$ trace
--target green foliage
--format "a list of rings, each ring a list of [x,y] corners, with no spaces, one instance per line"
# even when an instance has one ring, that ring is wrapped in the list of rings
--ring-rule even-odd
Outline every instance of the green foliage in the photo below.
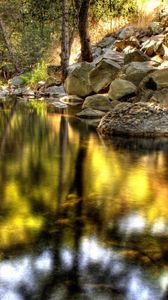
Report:
[[[33,87],[40,81],[44,80],[45,82],[48,76],[47,71],[47,67],[45,62],[43,61],[42,61],[38,63],[37,64],[33,70],[32,72],[27,72],[22,75],[21,74],[21,78],[24,80],[25,84],[27,84]]]
[[[100,19],[104,19],[105,20],[110,16],[117,17],[122,16],[126,16],[131,13],[136,13],[137,11],[137,0],[104,0],[100,1],[92,0],[91,3],[91,16],[98,20]]]

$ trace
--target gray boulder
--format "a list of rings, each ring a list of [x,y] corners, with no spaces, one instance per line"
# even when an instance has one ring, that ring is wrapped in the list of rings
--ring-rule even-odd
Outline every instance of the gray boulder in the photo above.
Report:
[[[126,76],[125,77],[126,80],[130,81],[136,85],[137,86],[138,86],[143,78],[150,72],[157,70],[157,63],[152,61],[148,61],[146,62],[133,62],[127,65],[126,66],[124,70]]]
[[[83,104],[82,108],[90,108],[102,111],[109,111],[111,108],[111,101],[110,101],[108,96],[106,93],[105,95],[101,94],[95,94],[97,95],[88,96],[85,100]]]
[[[168,108],[164,108],[158,105],[151,103],[146,103],[140,102],[138,103],[122,103],[116,106],[113,111],[106,114],[102,119],[98,127],[99,132],[104,135],[121,135],[140,136],[151,137],[164,136],[168,136]]]
[[[85,97],[91,94],[92,90],[91,83],[90,85],[89,78],[89,72],[93,69],[93,65],[89,63],[85,62],[84,62],[71,66],[70,70],[69,68],[69,73],[65,81],[64,86],[66,92],[70,95],[76,95],[80,97]]]
[[[99,93],[102,90],[108,87],[111,82],[117,75],[121,68],[119,64],[109,59],[103,59],[95,68],[90,71],[89,76],[89,82],[92,89],[95,93]]]
[[[133,83],[126,80],[120,79],[116,79],[111,83],[110,88],[108,94],[110,99],[115,100],[119,100],[127,96],[128,97],[135,96],[136,92],[137,92],[137,88]]]

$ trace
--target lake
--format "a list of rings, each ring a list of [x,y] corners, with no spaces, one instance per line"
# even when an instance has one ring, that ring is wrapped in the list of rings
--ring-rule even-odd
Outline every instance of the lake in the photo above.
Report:
[[[74,117],[70,109],[60,113],[49,111],[45,102],[38,100],[24,103],[12,100],[1,103],[0,114],[0,300],[107,300],[168,300],[168,139],[139,139],[119,137],[114,137],[110,139],[103,139],[87,121],[82,121]]]

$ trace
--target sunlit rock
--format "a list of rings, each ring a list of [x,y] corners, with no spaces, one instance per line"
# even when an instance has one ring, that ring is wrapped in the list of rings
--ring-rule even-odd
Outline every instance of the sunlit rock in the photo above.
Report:
[[[109,59],[103,59],[94,69],[90,71],[89,76],[89,81],[93,91],[96,93],[100,92],[102,90],[107,88],[111,82],[117,75],[121,68],[119,64]]]
[[[109,111],[111,108],[111,100],[110,102],[109,98],[107,94],[102,95],[104,94],[97,94],[95,95],[94,95],[86,97],[86,98],[84,102],[82,107],[85,108],[89,108],[105,111]]]
[[[89,63],[85,62],[83,62],[73,66],[69,69],[69,73],[65,81],[64,86],[66,92],[71,95],[76,95],[80,97],[85,97],[92,93],[92,89],[91,85],[89,81],[89,72],[93,69],[93,65]]]
[[[108,94],[109,98],[113,100],[120,100],[120,99],[125,97],[129,98],[130,97],[135,96],[137,89],[137,88],[133,83],[126,80],[120,79],[116,79],[111,83],[110,88]]]
[[[151,57],[161,52],[160,51],[159,49],[161,48],[164,41],[164,35],[162,34],[154,36],[153,36],[144,41],[141,46],[141,50],[150,57]]]

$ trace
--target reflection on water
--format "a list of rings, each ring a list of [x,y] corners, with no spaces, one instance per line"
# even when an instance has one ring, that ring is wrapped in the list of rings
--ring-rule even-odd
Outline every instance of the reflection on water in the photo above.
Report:
[[[168,299],[168,207],[167,203],[168,195],[168,140],[152,140],[115,138],[111,141],[102,139],[85,123],[81,122],[66,112],[63,114],[49,113],[45,103],[38,101],[34,101],[26,104],[15,102],[7,106],[3,105],[0,111],[0,246],[0,300],[25,300],[29,299],[48,300],[95,300],[164,300]]]

